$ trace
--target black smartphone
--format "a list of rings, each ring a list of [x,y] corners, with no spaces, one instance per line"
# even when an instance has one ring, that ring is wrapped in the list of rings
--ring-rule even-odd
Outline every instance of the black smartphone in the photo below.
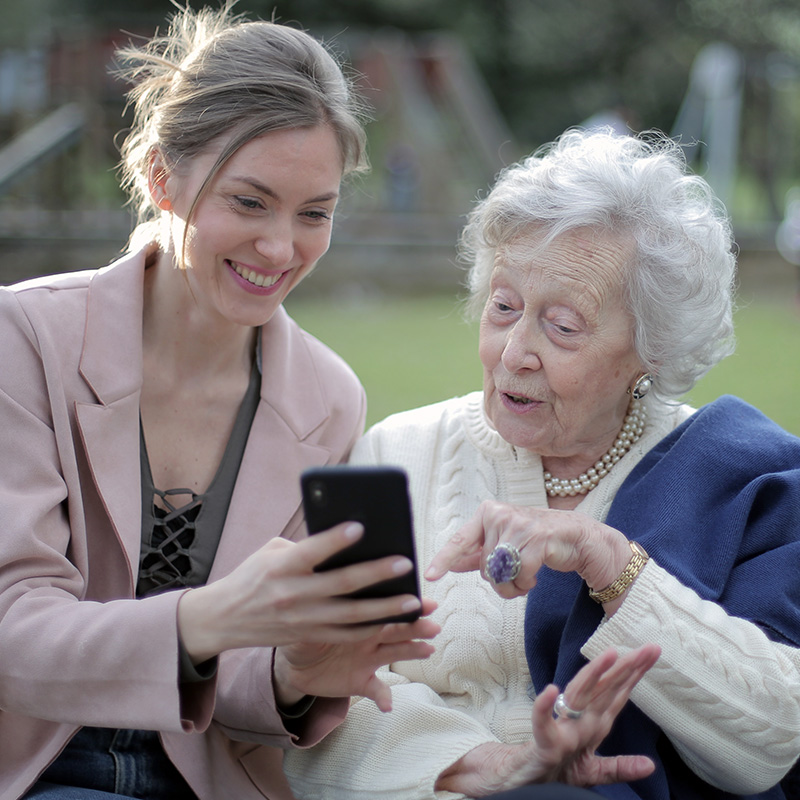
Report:
[[[309,533],[314,534],[328,529],[344,521],[359,521],[365,528],[364,534],[356,543],[334,555],[318,566],[316,570],[325,570],[392,555],[407,556],[414,564],[413,570],[402,576],[377,583],[353,593],[350,597],[365,598],[386,597],[402,594],[420,595],[407,474],[399,467],[379,466],[368,467],[344,465],[333,466],[312,468],[303,472],[300,479],[305,517]],[[416,620],[420,615],[419,610],[411,613],[376,621],[381,622],[408,622]]]

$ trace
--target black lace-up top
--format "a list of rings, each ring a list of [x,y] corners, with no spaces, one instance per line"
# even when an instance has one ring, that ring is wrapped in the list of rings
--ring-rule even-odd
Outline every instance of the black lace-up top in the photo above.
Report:
[[[201,585],[206,582],[214,559],[246,443],[259,400],[261,375],[259,369],[254,366],[248,387],[236,418],[233,429],[218,470],[206,492],[198,494],[186,489],[159,489],[154,486],[143,430],[140,425],[141,474],[143,506],[142,523],[142,545],[136,596],[141,597],[180,587]],[[171,501],[172,496],[192,496],[189,502],[177,507]],[[156,504],[156,497],[161,499],[163,506]]]

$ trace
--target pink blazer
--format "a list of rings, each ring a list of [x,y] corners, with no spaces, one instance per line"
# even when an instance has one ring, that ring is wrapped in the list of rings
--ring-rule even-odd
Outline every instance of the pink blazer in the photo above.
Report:
[[[0,290],[0,798],[21,798],[81,725],[158,729],[168,754],[202,800],[293,797],[281,769],[283,748],[313,745],[345,718],[347,699],[318,700],[300,730],[288,731],[274,707],[270,649],[237,650],[222,655],[214,681],[179,686],[176,608],[180,591],[133,601],[140,547],[141,507],[139,440],[139,400],[142,377],[142,320],[144,253],[134,253],[103,269],[38,279]],[[305,467],[342,461],[363,429],[366,397],[356,377],[341,359],[301,329],[281,309],[262,330],[262,392],[210,578],[215,581],[274,536],[303,537],[298,476]]]

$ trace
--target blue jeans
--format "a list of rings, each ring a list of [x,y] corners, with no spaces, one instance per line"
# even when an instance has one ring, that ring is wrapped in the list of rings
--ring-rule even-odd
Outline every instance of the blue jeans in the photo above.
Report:
[[[486,800],[585,800],[600,799],[599,795],[586,789],[564,785],[560,784],[540,784],[527,786],[490,796]]]
[[[196,796],[166,755],[161,745],[158,733],[152,731],[99,728],[83,728],[73,738],[59,757],[47,769],[25,797],[46,800],[133,800],[197,800]]]
[[[39,780],[29,792],[24,796],[23,800],[33,799],[38,800],[136,800],[128,796],[97,791],[90,789],[60,786]]]

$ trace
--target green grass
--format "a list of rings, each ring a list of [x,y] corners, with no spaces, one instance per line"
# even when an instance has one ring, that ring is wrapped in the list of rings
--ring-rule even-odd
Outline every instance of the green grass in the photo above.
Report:
[[[368,402],[368,426],[389,414],[474,390],[481,387],[481,366],[477,356],[477,325],[469,325],[463,321],[460,307],[454,298],[435,295],[416,298],[364,299],[342,305],[327,299],[298,300],[292,297],[286,304],[288,310],[300,325],[323,341],[345,358],[358,375],[367,390]]]
[[[481,369],[477,354],[477,327],[464,322],[456,299],[438,295],[419,298],[361,299],[343,305],[328,299],[293,297],[287,303],[288,310],[301,325],[327,343],[350,363],[367,389],[369,425],[391,413],[481,388]],[[736,312],[737,351],[703,378],[686,399],[697,407],[723,394],[734,394],[753,404],[792,433],[800,436],[800,310],[790,297],[783,300],[754,300]]]
[[[800,436],[800,307],[789,297],[785,301],[769,300],[754,301],[736,311],[735,320],[737,343],[736,352],[718,365],[700,381],[687,397],[687,401],[697,406],[710,401],[722,394],[733,394],[748,401],[792,433]]]

